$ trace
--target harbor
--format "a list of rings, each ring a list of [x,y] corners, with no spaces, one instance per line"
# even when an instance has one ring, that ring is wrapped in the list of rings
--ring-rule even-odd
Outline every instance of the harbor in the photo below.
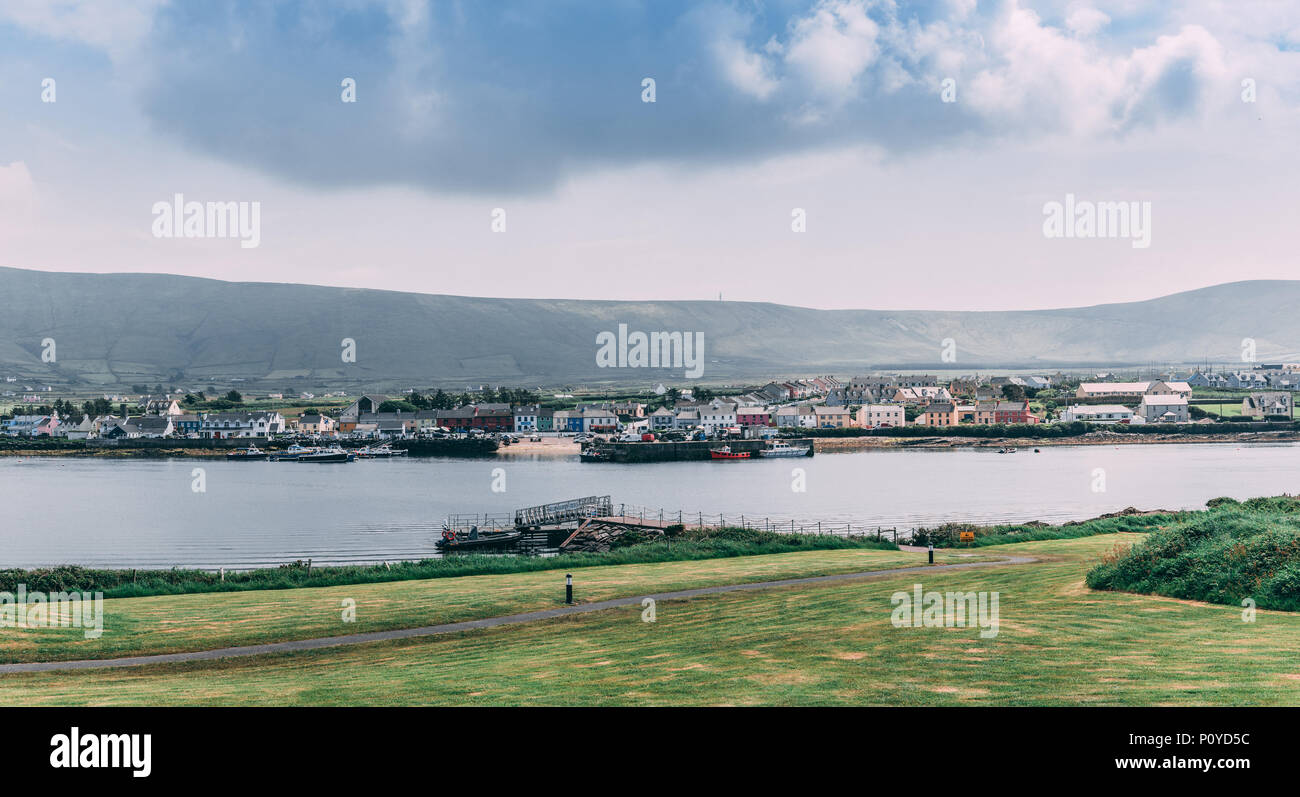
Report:
[[[0,477],[6,485],[0,534],[5,567],[37,567],[61,564],[110,567],[258,568],[311,559],[321,565],[415,560],[438,556],[443,522],[456,513],[500,514],[512,528],[515,511],[578,495],[613,495],[612,514],[682,523],[727,524],[826,532],[844,528],[909,530],[958,520],[979,523],[1080,520],[1119,510],[1198,508],[1219,495],[1240,498],[1300,491],[1294,465],[1300,444],[1128,445],[1059,446],[1001,456],[996,449],[888,449],[801,458],[722,463],[706,460],[590,465],[575,455],[519,458],[397,457],[347,465],[302,466],[275,462],[145,458],[122,460],[75,457],[0,458]],[[195,468],[203,469],[202,485],[196,485]]]

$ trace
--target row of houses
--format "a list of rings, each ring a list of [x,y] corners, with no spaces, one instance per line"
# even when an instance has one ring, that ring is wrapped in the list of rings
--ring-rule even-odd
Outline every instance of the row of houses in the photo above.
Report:
[[[45,436],[72,439],[106,439],[165,438],[178,437],[212,439],[267,437],[285,432],[288,427],[284,416],[276,411],[261,412],[218,412],[201,414],[119,416],[107,415],[92,418],[87,416],[76,422],[63,422],[57,412],[39,416],[19,416],[0,422],[0,433],[10,436],[40,437]]]
[[[1188,423],[1190,419],[1190,408],[1186,396],[1166,394],[1142,395],[1135,409],[1119,404],[1093,404],[1069,406],[1061,412],[1061,422],[1079,421],[1098,424],[1165,423]]]

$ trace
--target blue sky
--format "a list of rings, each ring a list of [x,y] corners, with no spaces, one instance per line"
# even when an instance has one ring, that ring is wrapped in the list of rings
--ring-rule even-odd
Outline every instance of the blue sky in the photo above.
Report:
[[[57,270],[142,271],[489,295],[591,298],[729,298],[831,307],[1020,308],[1138,299],[1233,279],[1294,277],[1293,198],[1300,12],[1276,3],[888,2],[833,0],[702,2],[162,2],[158,0],[15,0],[0,11],[0,264]],[[259,201],[263,242],[254,250],[215,240],[160,240],[150,235],[151,206],[179,192],[199,201]],[[1044,240],[1041,208],[1069,193],[1088,199],[1152,202],[1152,247],[1137,252],[1120,240]],[[357,103],[339,101],[344,77],[357,81]],[[507,210],[507,232],[490,232],[492,209]],[[41,103],[41,80],[57,80],[57,102]],[[807,232],[790,230],[793,208],[807,212]],[[642,102],[642,80],[656,80],[656,102]],[[1256,81],[1256,102],[1243,103],[1241,81]],[[955,102],[940,99],[944,79],[956,86]]]

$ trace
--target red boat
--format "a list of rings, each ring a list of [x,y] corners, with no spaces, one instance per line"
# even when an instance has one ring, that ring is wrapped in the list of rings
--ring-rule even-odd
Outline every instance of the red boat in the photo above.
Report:
[[[710,449],[711,458],[717,460],[742,459],[750,458],[750,452],[735,452],[727,445],[717,449]]]

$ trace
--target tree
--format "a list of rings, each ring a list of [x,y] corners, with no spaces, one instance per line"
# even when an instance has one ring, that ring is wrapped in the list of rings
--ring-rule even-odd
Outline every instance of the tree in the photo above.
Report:
[[[1026,399],[1025,387],[1015,384],[1007,384],[1002,387],[1002,394],[1007,400],[1014,401],[1022,401]]]
[[[398,400],[386,400],[379,405],[378,412],[413,412],[417,411],[417,407],[409,402]]]
[[[225,400],[234,403],[243,403],[242,395],[236,390],[232,389],[224,396]]]

